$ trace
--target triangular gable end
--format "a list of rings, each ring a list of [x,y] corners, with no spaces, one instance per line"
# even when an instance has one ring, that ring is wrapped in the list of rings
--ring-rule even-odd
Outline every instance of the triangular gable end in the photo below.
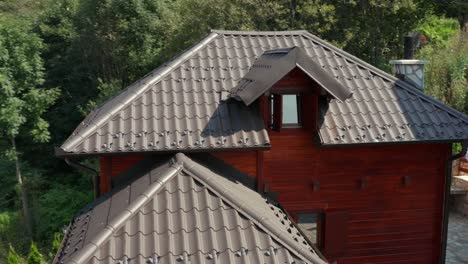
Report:
[[[247,105],[251,104],[263,94],[267,92],[280,80],[296,67],[301,70],[334,98],[342,102],[353,95],[351,92],[337,81],[319,65],[310,58],[302,48],[298,47],[291,47],[266,51],[255,61],[251,68],[247,73],[232,90],[232,97],[243,102]]]

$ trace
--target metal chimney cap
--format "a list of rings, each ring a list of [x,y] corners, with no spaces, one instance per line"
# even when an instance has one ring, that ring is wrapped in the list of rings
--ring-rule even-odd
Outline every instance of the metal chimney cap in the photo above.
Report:
[[[401,60],[391,60],[389,63],[393,65],[424,65],[429,63],[429,61],[427,60],[407,60],[403,59]]]

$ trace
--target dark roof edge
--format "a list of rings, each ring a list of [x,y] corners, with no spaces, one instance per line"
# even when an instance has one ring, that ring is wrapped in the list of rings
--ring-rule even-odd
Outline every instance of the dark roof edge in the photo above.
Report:
[[[305,73],[318,84],[326,91],[331,94],[334,98],[342,102],[343,102],[354,94],[347,88],[330,75],[330,73],[324,70],[313,60],[307,56],[306,51],[302,48],[297,48],[297,52],[296,56],[300,56],[296,60],[296,65]],[[334,87],[337,89],[332,89],[329,87]],[[308,65],[310,69],[306,69]],[[328,83],[327,85],[323,83]]]
[[[222,184],[215,184],[219,180],[211,176],[207,177],[203,170],[204,169],[210,170],[197,163],[182,153],[176,153],[176,162],[182,166],[183,170],[191,174],[191,176],[196,178],[204,182],[211,183],[206,185],[212,188],[217,193],[222,195],[223,199],[226,199],[240,211],[244,213],[246,216],[250,216],[259,227],[261,227],[271,235],[277,238],[278,242],[282,243],[290,250],[307,261],[312,261],[319,264],[325,264],[326,262],[315,255],[307,248],[299,244],[289,242],[290,240],[289,234],[286,234],[285,230],[279,230],[271,223],[269,219],[265,219],[258,215],[258,208],[253,208],[244,203],[239,203],[235,197],[239,195],[235,193],[235,191],[222,187]]]
[[[174,58],[168,63],[162,65],[140,79],[130,85],[119,94],[134,87],[144,81],[144,85],[140,87],[135,91],[132,91],[129,95],[124,98],[124,101],[119,101],[106,113],[98,118],[95,123],[87,127],[72,137],[68,138],[64,144],[60,147],[63,149],[71,148],[80,142],[84,139],[97,128],[119,111],[130,103],[134,99],[145,91],[151,86],[163,79],[166,75],[171,73],[173,69],[191,57],[195,52],[204,47],[216,37],[219,35],[216,33],[212,32],[199,42],[194,45],[178,56]],[[90,115],[108,103],[117,98],[117,96],[109,100],[89,114]]]
[[[150,185],[146,191],[141,194],[120,213],[107,223],[104,229],[97,233],[89,243],[84,247],[72,258],[71,263],[80,264],[85,263],[100,246],[107,241],[108,238],[123,225],[125,224],[127,220],[135,214],[139,208],[151,200],[155,193],[158,191],[171,179],[182,169],[182,165],[178,163],[173,163],[168,169],[168,170],[163,173]]]
[[[415,94],[422,97],[430,103],[432,103],[458,117],[462,119],[466,122],[468,122],[468,117],[462,113],[455,109],[437,100],[426,94],[410,84],[400,80],[396,77],[376,67],[353,55],[323,40],[311,33],[307,31],[303,31],[304,35],[310,39],[317,42],[326,47],[342,55],[348,59],[353,60],[355,63],[364,67],[375,73],[377,75],[389,81],[396,82],[394,84],[406,89]]]
[[[311,74],[302,67],[301,64],[296,64],[298,68],[305,73],[312,79],[321,87],[333,96],[334,98],[343,103],[344,101],[352,96],[352,92],[347,98],[341,98],[341,97],[336,95],[329,89],[319,81]]]
[[[66,152],[60,147],[55,147],[54,152],[55,156],[62,158],[69,158],[73,157],[78,158],[82,158],[100,156],[118,155],[139,154],[166,154],[171,153],[175,154],[179,152],[190,153],[212,152],[227,151],[245,151],[266,150],[270,150],[272,145],[263,145],[261,146],[252,146],[242,147],[222,148],[223,147],[215,148],[203,148],[181,149],[162,149],[142,151],[130,151],[108,152],[80,153]]]
[[[65,248],[67,239],[67,233],[64,233],[64,237],[63,235],[60,245],[58,249],[58,251],[55,255],[52,261],[53,264],[55,263],[59,263],[60,256],[60,252]],[[68,230],[65,232],[69,232],[69,231],[71,227],[71,223],[69,223],[65,230]],[[75,217],[74,215],[72,219],[75,219],[76,215]]]
[[[344,143],[332,144],[328,143],[324,144],[322,139],[320,135],[320,147],[324,148],[347,147],[355,147],[364,146],[362,147],[368,146],[370,146],[368,147],[380,145],[378,146],[387,145],[401,145],[424,144],[445,144],[460,143],[467,139],[457,139],[437,140],[439,139],[431,140],[418,140],[406,141],[384,142],[374,142],[352,143]]]

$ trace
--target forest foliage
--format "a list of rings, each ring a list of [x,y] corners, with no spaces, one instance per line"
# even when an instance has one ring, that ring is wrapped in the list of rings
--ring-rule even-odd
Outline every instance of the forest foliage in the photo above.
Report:
[[[401,58],[403,54],[403,36],[415,30],[423,31],[429,38],[429,44],[419,51],[418,57],[430,60],[426,82],[428,93],[462,111],[468,111],[467,96],[467,35],[460,30],[460,15],[468,13],[468,7],[458,0],[439,1],[415,0],[313,0],[130,0],[0,0],[0,262],[16,263],[50,261],[60,244],[62,231],[75,212],[92,199],[92,176],[73,169],[54,156],[54,147],[61,145],[88,112],[111,96],[202,38],[212,29],[247,30],[282,30],[305,29],[382,69],[390,71],[388,60]],[[27,211],[30,215],[31,229],[29,234],[20,224],[25,222],[24,199],[28,200]],[[21,168],[23,183],[18,183],[16,164]],[[11,143],[13,134],[16,146]]]

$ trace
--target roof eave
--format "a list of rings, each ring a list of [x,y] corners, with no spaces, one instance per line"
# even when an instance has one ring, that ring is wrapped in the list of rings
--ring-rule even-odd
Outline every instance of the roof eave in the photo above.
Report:
[[[328,148],[339,147],[354,147],[358,146],[391,145],[398,145],[421,144],[444,144],[460,143],[467,139],[443,139],[427,140],[423,140],[401,141],[391,141],[381,142],[383,141],[375,142],[371,142],[349,143],[323,143],[323,140],[321,136],[321,142],[320,147]]]
[[[79,158],[77,157],[84,158],[100,156],[109,156],[135,154],[160,154],[177,153],[181,152],[186,153],[214,152],[227,151],[248,151],[267,150],[271,150],[271,145],[264,145],[262,146],[243,147],[221,148],[201,148],[177,149],[157,150],[137,151],[99,152],[85,153],[67,152],[59,147],[55,147],[55,156],[62,158],[72,158],[70,157]]]

